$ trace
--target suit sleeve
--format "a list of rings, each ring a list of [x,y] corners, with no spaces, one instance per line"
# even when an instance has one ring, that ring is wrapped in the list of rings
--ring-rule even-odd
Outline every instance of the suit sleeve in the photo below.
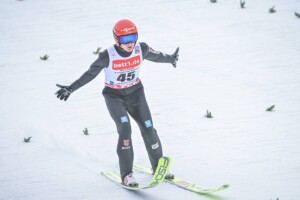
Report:
[[[144,59],[147,60],[159,63],[174,63],[175,61],[174,57],[168,54],[163,53],[159,51],[156,51],[150,47],[149,46],[149,45],[143,42],[141,42],[140,45],[141,45],[142,53]]]
[[[78,89],[91,81],[103,70],[101,69],[108,67],[109,63],[109,58],[107,50],[103,51],[104,52],[99,53],[99,57],[93,62],[88,70],[82,74],[82,76],[71,84],[70,86],[73,90],[74,91]]]

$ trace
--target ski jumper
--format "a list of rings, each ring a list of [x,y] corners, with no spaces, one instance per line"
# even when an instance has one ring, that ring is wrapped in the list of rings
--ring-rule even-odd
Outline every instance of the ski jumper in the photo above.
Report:
[[[122,50],[122,49],[115,45],[108,48],[99,54],[99,58],[92,64],[89,70],[82,75],[79,79],[72,83],[70,87],[75,90],[92,80],[104,69],[105,75],[105,87],[102,92],[109,112],[116,125],[118,134],[119,135],[117,147],[117,152],[119,160],[120,172],[122,181],[126,175],[132,172],[134,157],[133,145],[131,138],[131,133],[132,133],[129,115],[135,120],[138,125],[141,132],[152,167],[155,172],[159,158],[163,156],[162,146],[156,130],[154,127],[150,110],[145,95],[143,86],[139,77],[139,73],[142,62],[145,59],[156,62],[165,63],[171,63],[173,59],[168,55],[154,50],[145,43],[137,43],[133,51],[129,53]]]

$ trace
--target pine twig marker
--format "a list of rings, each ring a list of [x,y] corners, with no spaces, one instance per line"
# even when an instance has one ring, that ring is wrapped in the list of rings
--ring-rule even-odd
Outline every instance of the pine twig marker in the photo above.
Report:
[[[213,3],[216,3],[218,1],[216,0],[210,0],[212,4]]]
[[[101,48],[101,47],[99,47],[96,49],[97,50],[92,53],[96,55],[100,52]]]
[[[207,110],[207,112],[205,116],[207,118],[213,118],[212,113],[211,112]]]
[[[245,8],[245,4],[246,2],[242,0],[240,0],[240,6],[243,10]]]
[[[83,131],[84,135],[89,135],[88,129],[86,127]]]
[[[299,18],[300,18],[300,14],[296,12],[295,11],[295,16]]]
[[[270,14],[271,13],[275,13],[276,12],[275,7],[274,5],[273,7],[269,9]]]
[[[40,56],[40,59],[46,61],[49,57],[46,53],[44,56]]]
[[[26,143],[29,143],[32,137],[27,137],[29,138],[24,138],[24,142]]]
[[[273,105],[269,107],[265,110],[269,112],[273,111],[274,107],[275,109],[275,105]]]

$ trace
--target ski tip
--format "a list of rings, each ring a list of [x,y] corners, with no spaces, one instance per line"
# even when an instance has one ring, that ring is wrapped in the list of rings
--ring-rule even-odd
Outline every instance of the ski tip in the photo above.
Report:
[[[162,159],[166,159],[170,161],[171,161],[171,157],[169,156],[164,156],[160,158]]]
[[[166,169],[168,170],[169,169],[171,162],[172,162],[171,157],[167,156],[164,156],[160,158],[158,162],[161,163],[165,163],[161,165],[163,165],[168,168]]]

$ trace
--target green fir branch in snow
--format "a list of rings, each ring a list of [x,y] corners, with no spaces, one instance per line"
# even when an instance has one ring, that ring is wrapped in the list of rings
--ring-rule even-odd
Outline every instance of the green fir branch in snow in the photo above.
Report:
[[[273,105],[269,107],[265,110],[268,111],[270,112],[271,110],[272,112],[275,107],[275,105]]]
[[[240,1],[240,6],[242,9],[245,8],[245,1],[241,0]]]
[[[49,57],[46,53],[45,55],[40,57],[40,59],[46,61]]]
[[[270,14],[271,13],[275,13],[276,12],[275,7],[274,5],[273,7],[269,9]]]
[[[26,143],[29,143],[32,137],[27,137],[29,138],[24,138],[24,142]]]
[[[216,0],[210,0],[212,4],[213,3],[216,3],[218,1]]]
[[[295,16],[299,18],[300,18],[300,14],[296,12],[295,11]]]
[[[99,47],[96,49],[97,50],[92,53],[94,54],[98,54],[100,52],[101,48],[102,47]]]
[[[212,113],[211,112],[207,110],[207,112],[205,116],[207,118],[213,118]]]
[[[86,127],[83,131],[84,135],[89,135],[88,129]]]

